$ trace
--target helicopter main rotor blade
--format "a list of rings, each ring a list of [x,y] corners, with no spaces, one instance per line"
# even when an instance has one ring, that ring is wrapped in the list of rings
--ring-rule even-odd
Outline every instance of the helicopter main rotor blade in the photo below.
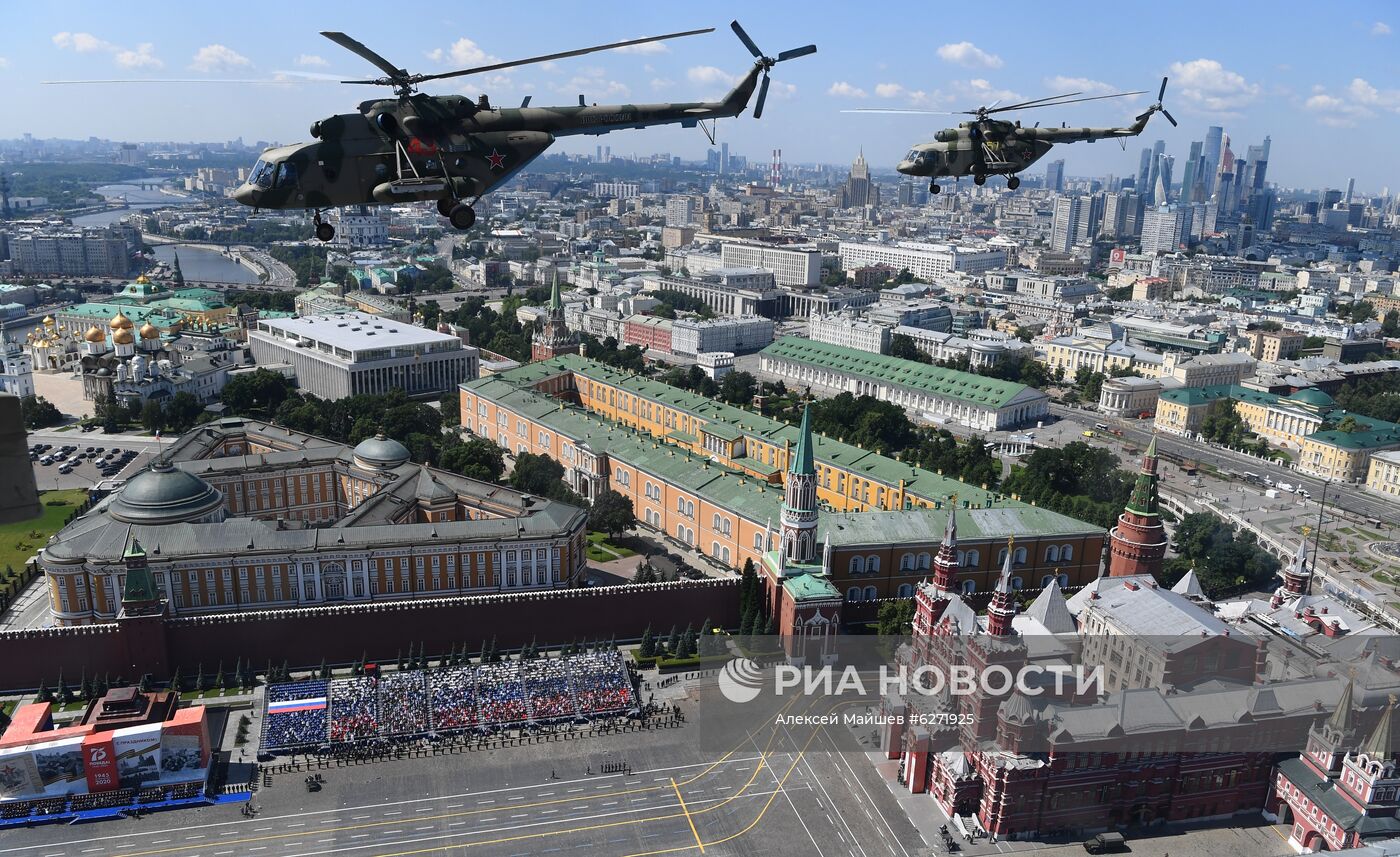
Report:
[[[714,28],[706,28],[635,39],[521,59],[437,74],[414,75],[413,80],[417,82],[457,77],[582,55],[602,51],[713,32]]]
[[[917,115],[961,115],[961,112],[929,110],[913,108],[854,108],[841,110],[842,113],[863,113]]]
[[[77,85],[100,84],[262,84],[270,85],[331,83],[340,83],[336,80],[316,78],[276,78],[254,79],[218,79],[212,78],[168,79],[133,78],[131,79],[97,79],[40,81],[40,85]]]
[[[764,57],[761,51],[736,20],[731,22],[731,28],[741,41],[756,59]]]
[[[782,62],[795,58],[811,54],[817,52],[817,46],[813,44],[780,52],[775,61]]]
[[[1064,94],[1033,99],[1032,100],[1004,106],[999,108],[999,110],[1009,110],[1018,109],[1043,102],[1052,101],[1064,98],[1068,98],[1083,94],[1079,92],[1073,92]],[[964,111],[971,113],[975,113],[979,111]]]
[[[362,43],[342,32],[332,31],[322,31],[321,35],[367,60],[392,78],[403,78],[408,76],[408,72],[404,69],[398,67]]]
[[[1076,103],[1146,94],[1146,91],[1135,91],[1114,94],[1079,98],[1074,98],[1046,103],[1041,103],[1022,105],[1013,105],[986,111],[988,113],[998,113],[1013,110],[1053,107],[1069,104]]]
[[[763,77],[760,89],[758,95],[753,116],[756,119],[761,118],[769,88],[770,78],[766,73]]]

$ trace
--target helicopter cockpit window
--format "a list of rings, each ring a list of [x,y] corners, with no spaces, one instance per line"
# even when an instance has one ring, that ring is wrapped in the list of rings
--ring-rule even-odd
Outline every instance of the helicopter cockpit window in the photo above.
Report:
[[[285,162],[278,165],[275,184],[277,188],[294,187],[297,183],[297,169],[295,164]]]
[[[268,161],[259,160],[256,164],[248,180],[252,184],[265,188],[269,188],[272,186],[275,169],[274,165]]]

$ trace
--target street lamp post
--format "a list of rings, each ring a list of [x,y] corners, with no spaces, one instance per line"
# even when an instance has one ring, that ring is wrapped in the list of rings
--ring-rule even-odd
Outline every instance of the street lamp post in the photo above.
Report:
[[[1328,491],[1331,483],[1331,479],[1325,479],[1320,500],[1317,532],[1314,538],[1314,542],[1312,554],[1311,567],[1315,571],[1316,566],[1318,547],[1322,530],[1325,512],[1325,505]]]

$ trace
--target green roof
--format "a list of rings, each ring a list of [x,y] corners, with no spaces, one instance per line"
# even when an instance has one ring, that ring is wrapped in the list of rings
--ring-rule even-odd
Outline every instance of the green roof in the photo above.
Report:
[[[823,513],[818,526],[823,540],[829,535],[833,547],[887,546],[897,537],[899,541],[938,543],[943,538],[951,508],[946,506],[941,509],[931,509],[854,513]],[[1101,528],[1046,509],[1006,500],[992,508],[961,509],[957,519],[959,541],[1003,540],[1009,536],[1025,539],[1061,536],[1076,537],[1106,532]]]
[[[807,600],[841,599],[840,593],[827,579],[809,573],[787,578],[783,583],[784,590],[798,603]]]
[[[984,407],[1002,408],[1018,398],[1045,398],[1046,394],[1025,385],[912,361],[795,337],[783,337],[761,351],[763,355],[790,360],[906,387],[943,398],[951,398]]]
[[[722,422],[752,438],[781,448],[796,446],[800,432],[799,427],[653,380],[613,368],[576,354],[567,354],[541,361],[531,362],[504,372],[461,385],[467,389],[479,389],[485,383],[500,383],[503,389],[529,388],[565,372],[572,372],[584,378],[613,385],[630,393],[678,409],[698,418],[706,425]],[[894,487],[902,479],[909,494],[929,502],[942,501],[955,494],[975,505],[983,505],[991,493],[963,482],[906,464],[881,454],[813,433],[815,463],[840,467],[860,477],[884,482]],[[692,444],[696,440],[686,433],[670,432],[667,437],[679,437]]]

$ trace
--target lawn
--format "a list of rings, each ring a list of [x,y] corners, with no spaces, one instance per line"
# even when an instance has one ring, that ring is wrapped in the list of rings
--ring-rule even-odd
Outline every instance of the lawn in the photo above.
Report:
[[[30,557],[34,555],[47,541],[49,537],[61,529],[70,513],[87,498],[84,490],[46,491],[39,496],[44,509],[39,517],[24,521],[0,525],[0,577],[8,566],[18,573]],[[47,505],[60,501],[63,505]]]
[[[603,562],[633,556],[637,553],[630,549],[609,542],[605,533],[595,531],[589,533],[587,537],[588,542],[587,555],[590,560],[597,562]]]

